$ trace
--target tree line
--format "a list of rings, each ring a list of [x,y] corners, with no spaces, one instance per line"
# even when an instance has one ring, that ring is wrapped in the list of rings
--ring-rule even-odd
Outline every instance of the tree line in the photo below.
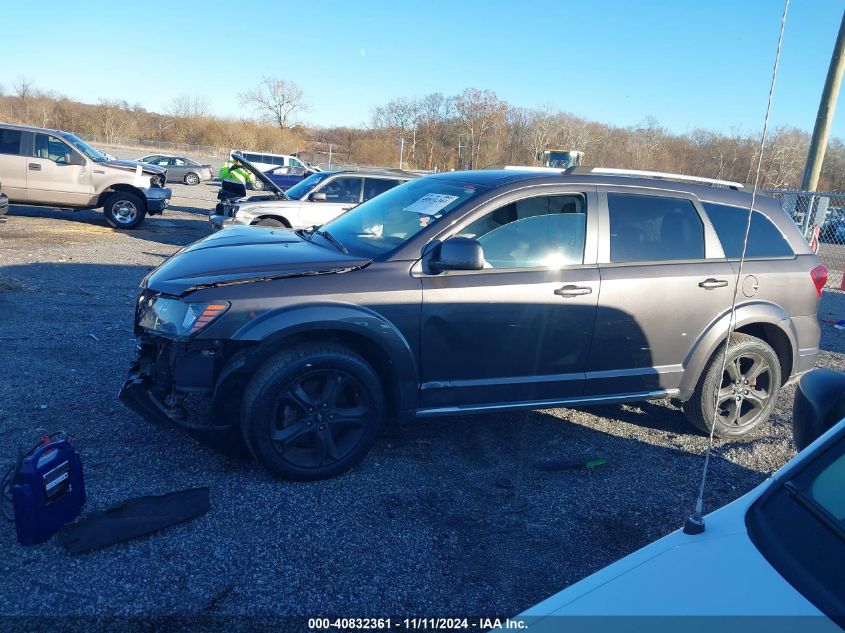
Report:
[[[678,134],[668,131],[650,116],[635,126],[620,127],[579,117],[549,105],[536,108],[517,107],[501,99],[493,91],[469,88],[456,95],[433,93],[418,97],[400,97],[374,107],[369,123],[360,127],[307,126],[300,121],[309,106],[304,93],[294,82],[266,76],[259,86],[238,95],[248,115],[240,118],[214,116],[206,98],[188,95],[175,97],[162,114],[122,100],[101,100],[95,104],[82,103],[36,87],[31,80],[20,78],[9,89],[0,88],[0,120],[50,127],[96,136],[104,145],[142,140],[211,146],[222,152],[235,148],[284,153],[305,152],[306,158],[324,161],[330,145],[334,162],[396,167],[402,150],[402,166],[428,170],[472,169],[497,164],[537,165],[539,152],[550,147],[584,151],[589,165],[676,172],[751,183],[759,156],[759,132],[734,129],[727,133],[701,129]],[[771,130],[762,162],[761,186],[765,188],[798,188],[811,135],[795,127],[783,126]],[[836,137],[829,143],[819,189],[845,192],[845,143]]]

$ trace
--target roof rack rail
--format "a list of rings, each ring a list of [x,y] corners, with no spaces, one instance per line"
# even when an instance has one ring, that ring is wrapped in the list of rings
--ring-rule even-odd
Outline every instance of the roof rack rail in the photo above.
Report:
[[[593,174],[598,175],[611,175],[652,178],[678,181],[699,183],[725,187],[733,189],[739,189],[743,188],[743,184],[738,182],[694,176],[654,171],[598,167],[570,167],[564,173],[571,175]]]

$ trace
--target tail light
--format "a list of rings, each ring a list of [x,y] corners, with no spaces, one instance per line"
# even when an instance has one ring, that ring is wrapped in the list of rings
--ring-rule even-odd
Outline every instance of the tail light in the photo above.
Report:
[[[825,266],[820,264],[810,271],[810,275],[818,294],[821,299],[824,286],[826,285],[828,278],[828,270]]]

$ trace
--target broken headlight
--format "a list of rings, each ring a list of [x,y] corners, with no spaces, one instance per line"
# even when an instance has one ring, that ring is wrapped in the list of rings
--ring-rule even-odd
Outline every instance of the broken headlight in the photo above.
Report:
[[[160,296],[156,296],[144,300],[139,309],[138,325],[142,328],[154,331],[163,334],[175,336],[188,336],[198,332],[210,324],[225,312],[229,307],[229,303],[225,302],[207,303],[190,303]]]

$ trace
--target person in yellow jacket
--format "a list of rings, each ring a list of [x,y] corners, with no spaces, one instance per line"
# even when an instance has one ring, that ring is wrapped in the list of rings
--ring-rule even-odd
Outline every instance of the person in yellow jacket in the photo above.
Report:
[[[221,166],[218,175],[221,180],[227,180],[243,184],[247,187],[257,190],[263,189],[263,183],[255,177],[253,173],[239,165],[237,161],[230,159],[224,162]]]

